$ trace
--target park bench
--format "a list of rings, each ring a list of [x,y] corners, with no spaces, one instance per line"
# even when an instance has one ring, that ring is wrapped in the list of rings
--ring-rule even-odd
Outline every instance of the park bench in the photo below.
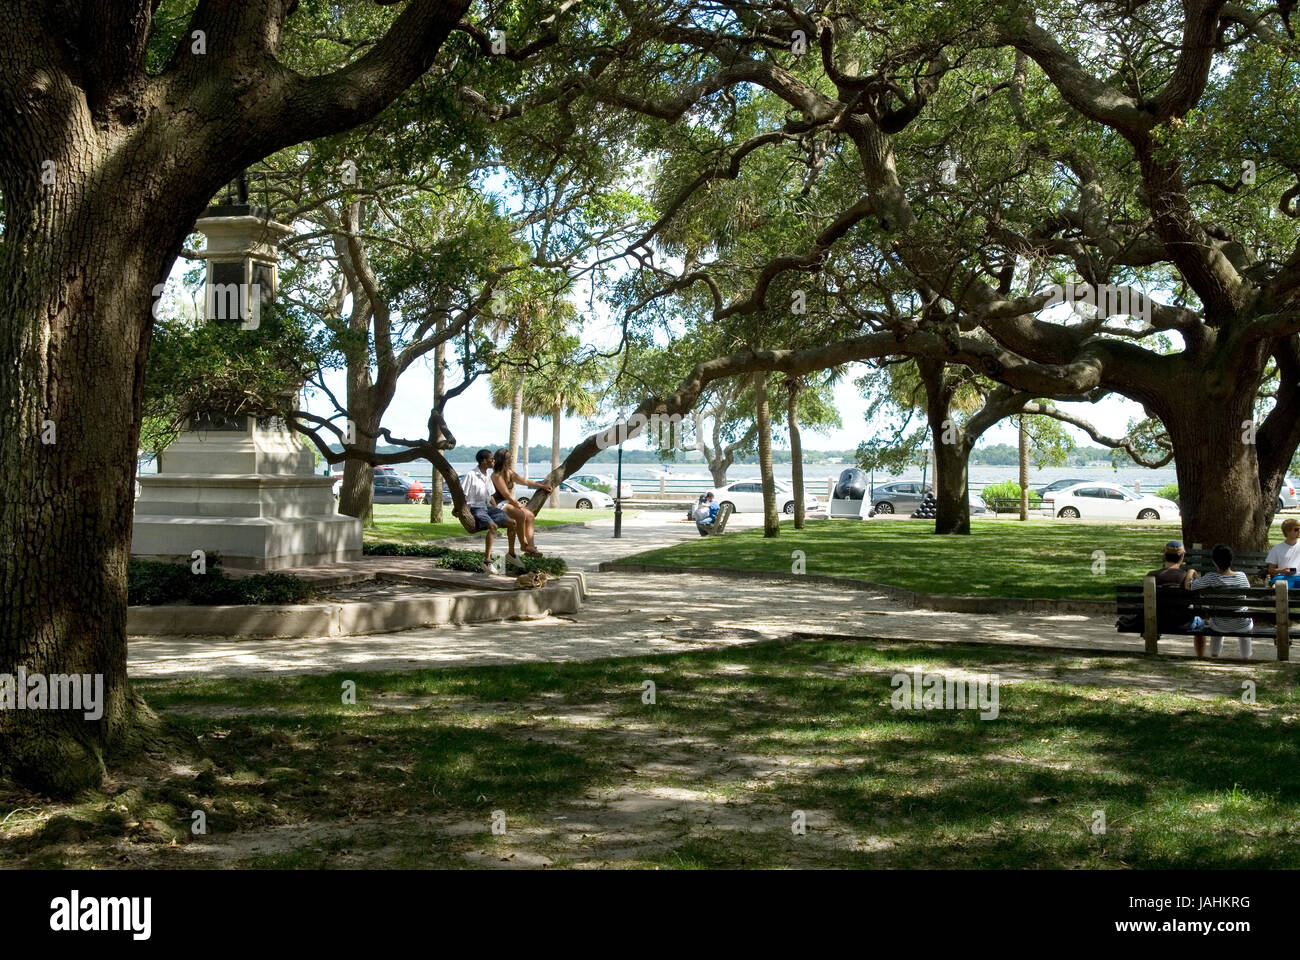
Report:
[[[729,502],[724,502],[720,506],[713,523],[708,526],[709,535],[720,535],[724,533],[728,520],[734,510],[734,505]]]
[[[1291,592],[1284,580],[1270,587],[1231,588],[1190,591],[1174,586],[1157,587],[1154,576],[1147,576],[1141,584],[1116,584],[1117,631],[1123,633],[1141,633],[1145,642],[1145,653],[1157,654],[1160,635],[1248,636],[1275,640],[1278,661],[1289,660],[1290,623],[1300,616],[1300,591]],[[1194,616],[1227,618],[1251,617],[1255,627],[1248,633],[1220,633],[1205,627],[1197,631],[1183,628]],[[1246,613],[1236,612],[1244,606]]]
[[[1234,552],[1232,568],[1246,573],[1248,577],[1261,579],[1265,577],[1267,552],[1253,551]],[[1194,569],[1201,573],[1207,573],[1216,570],[1216,566],[1211,556],[1211,549],[1195,545],[1186,551],[1182,567],[1186,569]]]

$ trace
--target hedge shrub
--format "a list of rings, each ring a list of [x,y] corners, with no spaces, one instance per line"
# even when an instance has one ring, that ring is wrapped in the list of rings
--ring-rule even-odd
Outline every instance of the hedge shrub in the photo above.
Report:
[[[1021,489],[1017,481],[1008,480],[999,483],[986,486],[982,491],[981,496],[985,503],[991,506],[993,501],[997,499],[1004,499],[1019,500],[1021,496]],[[1041,496],[1036,490],[1030,489],[1029,494],[1029,500],[1031,504],[1041,502]]]
[[[269,573],[236,579],[223,574],[218,557],[208,556],[206,574],[195,574],[188,563],[175,563],[133,560],[128,563],[128,605],[192,604],[197,605],[229,605],[302,603],[316,597],[316,588],[306,581],[288,574]]]
[[[430,544],[391,542],[364,542],[363,551],[364,555],[426,557],[434,561],[433,567],[470,572],[481,572],[483,555],[480,551],[454,549]],[[567,571],[567,565],[561,557],[534,557],[520,553],[519,558],[527,572],[543,572],[556,577],[564,575]],[[506,574],[513,572],[508,568]]]

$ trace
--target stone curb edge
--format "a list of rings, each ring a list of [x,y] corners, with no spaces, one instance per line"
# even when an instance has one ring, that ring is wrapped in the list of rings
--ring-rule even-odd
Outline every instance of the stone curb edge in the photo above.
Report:
[[[451,592],[423,597],[341,603],[199,606],[185,605],[128,607],[127,636],[131,637],[198,636],[228,639],[280,639],[329,638],[391,632],[422,627],[502,620],[518,616],[577,612],[587,595],[585,578],[581,571],[572,571],[544,587],[532,590]]]

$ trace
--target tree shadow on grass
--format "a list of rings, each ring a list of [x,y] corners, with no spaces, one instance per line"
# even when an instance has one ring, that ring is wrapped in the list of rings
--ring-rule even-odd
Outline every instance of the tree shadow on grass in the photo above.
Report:
[[[508,846],[519,862],[619,863],[681,867],[1252,867],[1297,865],[1300,767],[1290,719],[1297,711],[1296,687],[1284,670],[1236,667],[1260,683],[1262,706],[1253,709],[1227,697],[1194,697],[1150,680],[1163,664],[1155,660],[1108,686],[1085,672],[1090,659],[983,647],[799,641],[635,659],[365,675],[357,706],[339,705],[340,675],[151,683],[145,694],[203,742],[210,759],[204,770],[140,777],[62,809],[37,829],[0,839],[0,859],[29,865],[173,865],[342,866],[348,846],[365,846],[369,865],[462,864],[480,845]],[[997,720],[980,721],[971,710],[893,710],[891,676],[914,665],[955,676],[1004,671]],[[492,839],[488,828],[495,809],[505,810],[512,825],[509,840]],[[282,837],[282,849],[258,852],[231,839]],[[208,835],[192,837],[187,830],[193,810],[206,812]],[[1064,685],[1049,674],[1084,671],[1088,684]],[[789,831],[795,810],[807,815],[807,835]],[[643,682],[656,682],[655,703],[643,702]],[[1106,833],[1093,833],[1097,809],[1105,812]],[[180,858],[168,853],[172,840],[185,849]]]

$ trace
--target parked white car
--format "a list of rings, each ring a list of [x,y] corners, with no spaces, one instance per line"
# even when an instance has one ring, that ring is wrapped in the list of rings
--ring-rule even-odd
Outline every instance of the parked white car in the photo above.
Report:
[[[733,504],[733,509],[735,513],[750,512],[763,513],[762,483],[758,480],[739,480],[721,487],[713,488],[712,492],[719,505],[729,502]],[[775,483],[778,509],[789,516],[795,513],[792,484],[778,479]],[[805,511],[821,510],[821,505],[815,496],[805,494]]]
[[[588,488],[595,489],[599,486],[607,487],[609,495],[613,496],[616,486],[615,478],[607,475],[583,473],[571,476],[568,480]],[[631,482],[623,481],[621,495],[624,499],[634,497],[634,491]]]
[[[1276,510],[1293,509],[1300,506],[1300,495],[1296,480],[1290,477],[1286,477],[1282,480]]]
[[[614,509],[614,499],[604,493],[589,488],[571,479],[562,482],[553,495],[547,498],[547,505],[560,508],[575,509]],[[526,506],[530,497],[539,492],[528,487],[518,486],[515,491],[515,497]]]
[[[1137,495],[1116,485],[1088,481],[1048,493],[1042,501],[1041,512],[1047,516],[1063,518],[1137,519],[1142,520],[1177,519],[1181,516],[1177,504],[1167,499],[1146,495]]]

